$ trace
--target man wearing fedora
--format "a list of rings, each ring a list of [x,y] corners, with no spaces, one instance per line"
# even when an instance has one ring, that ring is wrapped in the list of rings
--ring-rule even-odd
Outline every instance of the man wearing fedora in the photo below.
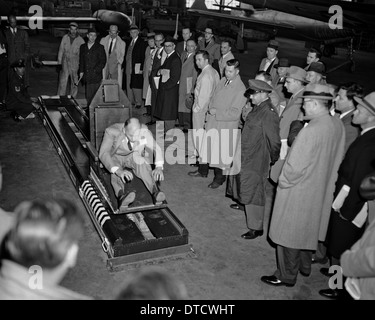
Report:
[[[101,39],[100,44],[102,44],[105,50],[107,59],[107,63],[103,71],[103,79],[108,79],[117,80],[121,89],[122,85],[123,77],[123,72],[122,65],[124,60],[126,45],[124,41],[120,38],[119,34],[118,25],[111,25],[109,28],[109,34],[105,37]]]
[[[285,83],[287,74],[291,65],[290,64],[288,59],[286,58],[280,58],[279,63],[274,65],[274,67],[277,71],[277,76],[272,83],[272,86],[280,98],[281,105],[282,105],[284,110],[286,105],[286,101],[290,98],[290,93],[288,93],[285,87]]]
[[[80,50],[80,59],[79,70],[80,78],[84,80],[86,88],[86,92],[87,108],[88,109],[92,101],[100,86],[103,79],[103,70],[106,64],[107,59],[104,47],[96,41],[97,37],[97,33],[94,28],[90,28],[87,35],[88,39],[87,43],[81,45]]]
[[[329,86],[317,85],[308,85],[303,95],[304,102],[303,107],[305,111],[305,120],[310,122],[300,132],[290,150],[285,161],[279,180],[273,212],[270,226],[269,237],[277,246],[277,271],[271,276],[264,276],[260,279],[268,285],[294,287],[299,272],[304,276],[309,276],[311,272],[311,265],[312,253],[317,249],[318,241],[324,241],[326,235],[329,219],[330,208],[332,204],[337,172],[343,157],[345,142],[345,133],[342,121],[330,115],[329,111],[333,98]]]
[[[366,227],[367,213],[366,200],[362,198],[359,192],[360,185],[364,178],[375,170],[375,91],[364,98],[354,97],[354,99],[358,104],[354,113],[353,119],[353,123],[361,127],[361,135],[352,143],[347,152],[338,172],[338,179],[336,184],[335,199],[339,199],[339,194],[346,188],[347,191],[341,205],[332,205],[330,224],[326,241],[329,255],[331,256],[331,265],[339,265],[340,256],[346,251],[350,249],[354,243],[360,239]],[[331,298],[340,298],[340,291],[328,289],[319,291],[321,295]]]
[[[79,62],[80,48],[85,42],[83,38],[79,35],[78,30],[78,25],[75,21],[69,24],[69,33],[63,36],[59,49],[58,56],[58,63],[61,69],[60,73],[58,91],[58,96],[65,96],[67,93],[67,85],[70,77],[70,95],[74,98],[76,98],[78,91],[78,76]]]
[[[126,87],[127,96],[132,104],[136,109],[140,109],[142,105],[143,75],[145,56],[147,44],[139,37],[140,29],[135,25],[131,25],[129,29],[131,40],[127,47],[126,57],[124,63],[125,63]]]
[[[181,75],[181,69],[182,63],[180,58],[175,50],[175,39],[169,36],[166,36],[164,44],[164,49],[166,56],[156,75],[160,77],[159,88],[157,94],[156,105],[154,113],[155,118],[164,121],[164,134],[166,135],[169,131],[175,127],[175,122],[178,117],[179,87],[179,83]]]
[[[292,95],[281,114],[280,123],[280,136],[282,145],[279,159],[271,169],[270,177],[273,182],[276,183],[278,182],[279,176],[289,149],[287,142],[290,130],[290,127],[293,121],[297,120],[302,110],[301,108],[303,104],[303,98],[302,96],[305,88],[306,80],[306,71],[296,66],[291,66],[286,76],[285,86],[288,92],[292,94]]]
[[[9,73],[9,80],[8,93],[6,99],[6,104],[8,109],[12,111],[10,116],[16,121],[20,121],[26,119],[31,119],[36,117],[33,112],[35,109],[39,109],[38,99],[30,97],[25,82],[25,61],[21,59],[13,63],[9,66],[13,69]]]
[[[307,82],[311,84],[327,84],[326,80],[325,79],[325,67],[323,63],[319,62],[312,62],[307,70],[306,79]]]
[[[272,91],[269,95],[269,97],[271,100],[273,106],[278,114],[279,116],[281,113],[282,108],[281,110],[280,101],[281,103],[280,97],[275,90],[272,84],[272,79],[270,74],[264,71],[260,71],[256,74],[255,78],[256,80],[260,80],[265,82],[272,87],[273,90]]]
[[[241,237],[248,240],[257,238],[263,234],[263,230],[266,196],[266,186],[269,173],[270,165],[278,159],[280,151],[279,122],[279,118],[277,113],[270,100],[269,95],[272,91],[272,87],[262,80],[249,80],[249,87],[245,94],[251,101],[253,106],[253,110],[247,114],[243,128],[241,138],[241,147],[236,150],[232,168],[237,174],[229,177],[227,191],[227,195],[233,198],[237,203],[230,205],[230,208],[240,210],[244,205],[246,221],[248,232],[242,235]]]
[[[270,40],[267,46],[267,51],[266,49],[267,57],[262,60],[259,67],[259,71],[265,71],[271,74],[272,80],[272,82],[275,82],[278,75],[277,76],[277,71],[274,67],[275,64],[276,66],[279,62],[279,60],[277,56],[278,52],[279,45],[278,41],[274,40]]]

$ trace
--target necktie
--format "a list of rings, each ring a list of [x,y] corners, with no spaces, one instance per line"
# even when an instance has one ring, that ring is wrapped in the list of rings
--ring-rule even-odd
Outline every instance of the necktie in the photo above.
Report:
[[[187,42],[185,40],[184,45],[184,51],[187,51],[186,44],[187,46]]]
[[[231,82],[230,80],[227,80],[225,84],[225,87],[229,85]]]
[[[128,147],[130,151],[133,151],[133,148],[132,148],[130,140],[128,138]]]
[[[113,46],[113,43],[114,39],[112,39],[110,44],[109,51],[109,56],[112,52]]]
[[[187,60],[189,56],[187,55],[189,54],[185,54],[184,57],[183,62],[184,64]]]

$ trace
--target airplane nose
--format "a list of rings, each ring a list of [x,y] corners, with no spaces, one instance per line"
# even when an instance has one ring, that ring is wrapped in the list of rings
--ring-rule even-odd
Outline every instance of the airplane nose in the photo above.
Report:
[[[132,22],[131,18],[125,14],[121,12],[108,10],[100,9],[102,10],[97,10],[93,15],[93,17],[98,19],[105,23],[118,25],[125,26],[130,26]]]

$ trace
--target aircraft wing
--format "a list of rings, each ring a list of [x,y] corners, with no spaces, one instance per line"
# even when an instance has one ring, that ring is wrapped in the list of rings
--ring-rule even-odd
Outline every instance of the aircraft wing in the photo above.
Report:
[[[294,25],[284,22],[279,22],[281,23],[275,22],[263,21],[262,19],[258,18],[246,17],[238,16],[222,13],[196,9],[189,9],[188,12],[202,16],[211,17],[220,19],[224,19],[239,22],[243,22],[250,26],[251,28],[251,25],[255,27],[258,26],[264,26],[271,27],[284,28],[293,30],[296,29]]]

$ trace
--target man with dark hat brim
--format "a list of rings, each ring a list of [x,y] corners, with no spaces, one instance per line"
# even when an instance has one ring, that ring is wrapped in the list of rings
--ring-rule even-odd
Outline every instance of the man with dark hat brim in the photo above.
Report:
[[[76,98],[78,91],[78,86],[76,85],[78,82],[79,56],[80,47],[85,43],[84,39],[79,35],[78,28],[78,24],[75,22],[71,22],[69,25],[69,30],[68,34],[64,35],[61,41],[58,54],[58,66],[57,68],[60,73],[59,75],[58,96],[64,96],[70,94],[74,98]],[[70,79],[70,87],[68,93],[67,86]]]
[[[345,142],[345,134],[344,127],[340,119],[331,116],[329,112],[329,102],[333,99],[328,86],[316,85],[309,85],[305,88],[303,109],[305,114],[305,119],[310,122],[301,130],[288,153],[279,178],[274,207],[271,217],[269,237],[277,246],[277,266],[273,276],[261,276],[261,281],[269,285],[293,287],[296,283],[299,272],[307,277],[311,274],[312,252],[317,250],[318,242],[325,240],[329,221],[330,211],[333,201],[333,194],[338,170],[344,154]]]
[[[307,70],[306,79],[307,83],[316,84],[326,84],[325,78],[326,74],[326,72],[324,64],[320,62],[312,62]]]
[[[12,69],[9,74],[9,87],[8,93],[6,99],[6,104],[8,109],[12,111],[10,116],[16,121],[20,121],[26,119],[31,119],[35,118],[33,111],[40,108],[37,98],[32,98],[28,93],[25,83],[25,59],[19,59],[11,64]]]
[[[277,69],[273,67],[278,64],[279,60],[277,56],[279,47],[279,45],[278,41],[274,40],[270,40],[267,46],[267,51],[266,49],[267,57],[262,60],[259,67],[259,71],[263,71],[267,72],[271,75],[272,79],[272,83],[276,83],[278,75],[277,73]]]
[[[232,209],[245,209],[246,224],[249,231],[240,237],[247,240],[255,239],[263,234],[265,210],[265,189],[271,164],[276,162],[279,157],[281,144],[279,124],[279,117],[273,106],[268,94],[272,91],[272,87],[263,81],[253,79],[249,81],[249,87],[246,91],[245,96],[249,98],[252,104],[253,109],[246,117],[242,132],[240,152],[234,157],[232,170],[235,175],[229,177],[227,194],[233,198],[237,203],[230,205]]]
[[[287,98],[291,97],[290,96],[287,91],[284,85],[285,85],[286,77],[288,72],[291,65],[288,58],[279,58],[279,63],[274,65],[274,67],[277,71],[277,76],[272,83],[272,85],[275,89],[275,91],[278,95],[280,98],[281,103],[284,107],[285,108]]]

